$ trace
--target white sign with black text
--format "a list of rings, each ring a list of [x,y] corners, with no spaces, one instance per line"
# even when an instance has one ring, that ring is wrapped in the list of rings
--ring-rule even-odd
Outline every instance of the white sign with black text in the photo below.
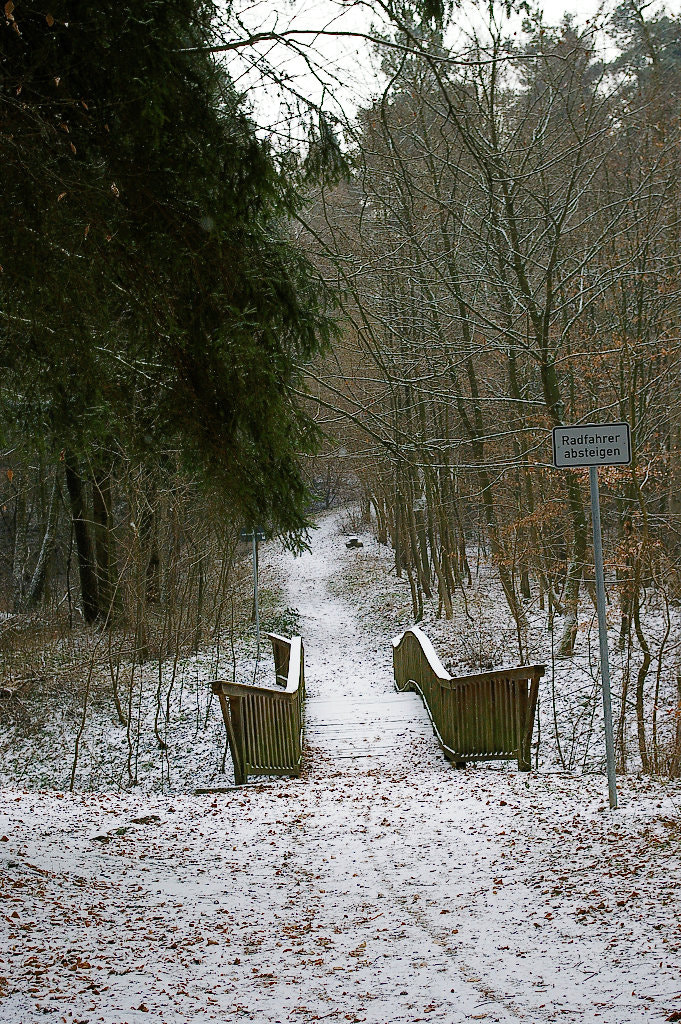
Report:
[[[590,488],[593,534],[594,568],[595,572],[602,690],[607,771],[610,807],[615,810],[618,805],[613,727],[612,720],[606,603],[598,479],[598,466],[627,465],[631,463],[631,438],[629,425],[625,422],[604,424],[589,424],[553,428],[553,459],[555,468],[588,467]]]
[[[553,445],[554,467],[563,468],[620,465],[628,465],[631,461],[631,442],[629,425],[624,422],[604,424],[588,424],[576,426],[553,427]]]

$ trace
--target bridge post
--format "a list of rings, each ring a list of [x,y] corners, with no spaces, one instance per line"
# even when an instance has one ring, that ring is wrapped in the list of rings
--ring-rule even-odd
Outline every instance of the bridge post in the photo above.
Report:
[[[242,711],[242,697],[227,697],[222,693],[218,693],[232,758],[236,785],[244,785],[247,781],[247,776],[245,770],[245,758]]]
[[[521,717],[522,727],[522,732],[519,737],[518,766],[520,771],[531,771],[531,740],[538,696],[539,683],[542,672],[534,667],[529,682],[529,693],[525,691],[522,703],[524,708],[524,721]]]

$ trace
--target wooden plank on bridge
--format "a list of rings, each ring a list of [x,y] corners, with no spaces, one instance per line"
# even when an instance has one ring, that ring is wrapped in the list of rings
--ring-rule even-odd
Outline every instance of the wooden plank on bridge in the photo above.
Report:
[[[341,698],[309,698],[306,702],[306,742],[334,758],[385,758],[403,750],[413,740],[420,737],[433,738],[432,727],[418,694],[383,694],[369,701],[352,702]]]

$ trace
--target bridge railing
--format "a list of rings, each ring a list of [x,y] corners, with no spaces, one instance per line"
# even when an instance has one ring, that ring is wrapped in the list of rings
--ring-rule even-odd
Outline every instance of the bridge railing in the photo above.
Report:
[[[519,770],[528,771],[531,767],[531,746],[538,692],[539,681],[545,670],[544,665],[530,665],[453,678],[442,665],[428,637],[415,626],[393,640],[393,660],[396,690],[416,690],[421,695],[438,740],[448,758],[458,764],[474,761],[518,759]]]
[[[301,637],[296,636],[289,639],[275,634],[268,634],[273,646],[276,685],[280,688],[214,680],[212,690],[219,698],[234,768],[236,785],[244,784],[250,775],[299,775],[302,756],[304,717],[304,649]]]

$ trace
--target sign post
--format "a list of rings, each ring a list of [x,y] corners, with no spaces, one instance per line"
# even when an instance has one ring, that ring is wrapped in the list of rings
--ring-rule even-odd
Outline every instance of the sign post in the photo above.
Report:
[[[265,535],[261,528],[256,527],[251,530],[245,529],[241,531],[241,539],[245,541],[252,541],[253,574],[254,582],[254,611],[256,627],[256,666],[259,661],[260,653],[260,629],[259,606],[258,581],[258,541],[265,541]]]
[[[591,424],[553,428],[553,445],[554,467],[559,468],[589,467],[589,473],[598,620],[601,675],[609,798],[610,807],[616,810],[618,801],[616,783],[614,740],[612,719],[606,605],[598,481],[598,466],[625,465],[631,463],[631,444],[629,424],[620,422],[609,424]]]

